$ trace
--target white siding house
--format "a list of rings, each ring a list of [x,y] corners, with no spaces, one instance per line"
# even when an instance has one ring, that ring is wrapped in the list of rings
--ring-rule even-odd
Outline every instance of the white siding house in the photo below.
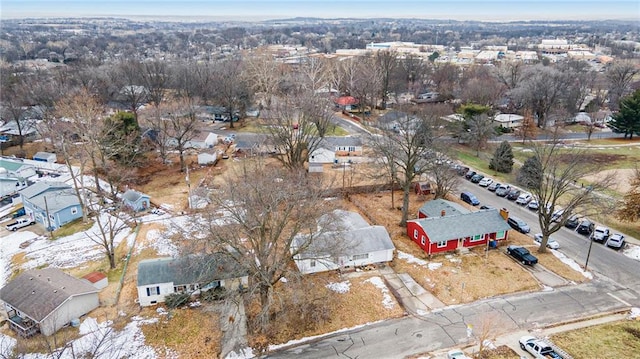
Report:
[[[77,319],[99,306],[98,290],[87,282],[73,277],[55,268],[28,270],[22,273],[0,290],[0,300],[4,302],[10,327],[20,335],[24,337],[28,337],[40,332],[46,336],[51,335],[61,328],[69,324],[72,320]]]
[[[494,117],[494,122],[501,127],[506,128],[514,128],[522,126],[524,118],[523,116],[515,114],[499,114]]]
[[[175,259],[168,257],[144,260],[139,263],[137,283],[138,298],[140,306],[148,306],[164,302],[166,296],[175,293],[190,293],[222,287],[231,290],[242,288],[248,286],[248,275],[226,256],[219,254],[209,256],[188,257]]]
[[[306,274],[349,268],[353,268],[392,261],[395,248],[385,227],[369,225],[358,213],[338,210],[334,213],[342,220],[342,227],[340,231],[325,233],[317,238],[304,250],[294,255],[294,261],[300,272]],[[295,238],[292,248],[292,253],[296,253],[301,246],[306,246],[309,237],[301,235]]]

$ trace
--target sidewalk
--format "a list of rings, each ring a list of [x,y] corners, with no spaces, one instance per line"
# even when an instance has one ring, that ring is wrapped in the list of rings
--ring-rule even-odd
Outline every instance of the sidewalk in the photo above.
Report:
[[[380,270],[386,282],[398,300],[408,313],[412,315],[425,315],[433,310],[446,307],[441,301],[421,286],[407,273],[396,273],[392,268],[385,268]]]

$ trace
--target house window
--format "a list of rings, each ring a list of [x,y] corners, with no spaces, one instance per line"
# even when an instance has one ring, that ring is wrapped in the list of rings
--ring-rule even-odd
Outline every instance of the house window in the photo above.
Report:
[[[506,234],[506,231],[498,231],[500,232],[496,232],[496,239],[501,239],[505,238]]]
[[[314,267],[316,266],[316,262],[315,260],[311,260],[310,263],[310,267]]]
[[[427,237],[423,236],[421,238],[421,244],[424,245],[426,244],[426,238]]]
[[[146,288],[147,292],[147,296],[152,296],[159,295],[160,293],[159,286],[155,286],[157,287],[148,287]]]
[[[55,219],[54,215],[49,215],[49,219],[52,221],[56,220]]]
[[[71,214],[74,215],[78,213],[78,209],[75,207],[73,208],[71,208]]]
[[[471,238],[472,243],[474,241],[478,241],[482,240],[484,236],[482,235],[476,235],[472,237]]]
[[[414,237],[414,239],[418,239],[419,233],[417,229],[414,229],[413,235]]]
[[[355,255],[353,256],[353,260],[365,259],[368,258],[368,253],[364,253],[366,254],[361,254]]]
[[[351,152],[355,152],[356,150],[357,149],[353,146],[349,146],[351,147],[348,147],[348,151]]]
[[[175,286],[174,288],[174,292],[177,293],[184,293],[186,288],[185,287],[184,285],[179,285],[181,286]]]
[[[442,248],[447,246],[447,241],[439,241],[441,242],[437,242],[437,248]]]

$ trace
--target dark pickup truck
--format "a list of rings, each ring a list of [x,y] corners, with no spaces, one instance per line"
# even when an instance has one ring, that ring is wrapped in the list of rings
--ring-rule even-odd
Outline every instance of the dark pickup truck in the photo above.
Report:
[[[518,246],[511,245],[507,247],[507,253],[514,258],[523,264],[528,265],[533,265],[537,263],[538,259],[529,252],[526,248]]]

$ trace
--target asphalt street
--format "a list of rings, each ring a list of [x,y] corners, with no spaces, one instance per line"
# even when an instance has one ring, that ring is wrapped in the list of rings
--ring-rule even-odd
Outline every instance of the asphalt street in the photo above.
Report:
[[[640,294],[640,262],[626,256],[620,252],[607,247],[602,244],[594,242],[589,255],[588,270],[601,277],[606,277]],[[531,231],[529,235],[533,238],[533,234],[540,232],[537,213],[504,198],[496,195],[487,189],[462,178],[458,188],[458,192],[469,191],[475,195],[482,205],[487,205],[497,208],[507,208],[510,214],[520,218],[529,224]],[[557,240],[561,247],[559,251],[583,266],[586,262],[590,241],[588,237],[579,234],[573,230],[564,227],[559,231],[550,236]],[[640,299],[636,303],[640,304]]]
[[[517,330],[526,330],[539,328],[556,323],[560,320],[570,320],[629,308],[624,299],[629,299],[629,290],[621,287],[610,281],[595,281],[589,283],[558,288],[554,291],[526,293],[498,297],[461,306],[453,306],[421,316],[412,316],[373,324],[347,332],[328,336],[321,339],[269,354],[270,358],[399,358],[418,353],[428,352],[450,347],[463,345],[471,341],[467,336],[467,324],[478,330],[484,322],[490,321],[503,332],[495,335],[505,334]]]

